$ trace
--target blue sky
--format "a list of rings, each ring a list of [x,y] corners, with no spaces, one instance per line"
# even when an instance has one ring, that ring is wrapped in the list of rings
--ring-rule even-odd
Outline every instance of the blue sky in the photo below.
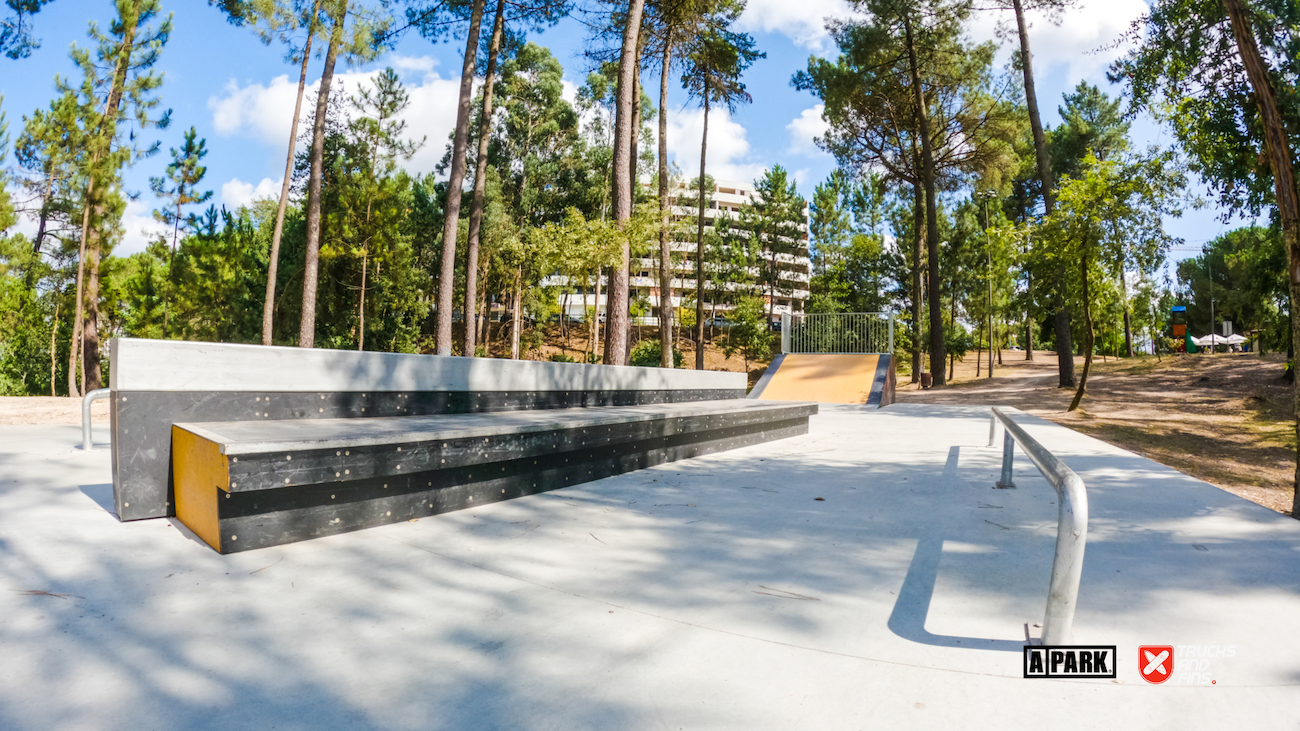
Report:
[[[208,145],[206,186],[215,192],[214,202],[235,206],[261,195],[278,195],[298,70],[285,62],[283,46],[264,46],[250,29],[233,27],[208,3],[164,1],[164,11],[174,13],[174,31],[158,65],[166,79],[161,91],[163,106],[174,110],[171,129],[148,132],[163,143],[163,152],[125,172],[127,187],[143,195],[128,207],[125,239],[117,254],[143,250],[152,224],[148,213],[157,205],[148,192],[148,178],[160,174],[168,159],[166,148],[179,145],[183,131],[194,125]],[[844,0],[751,0],[741,22],[767,54],[745,76],[754,101],[731,117],[710,115],[709,172],[721,178],[748,181],[775,163],[793,172],[805,197],[834,168],[834,161],[811,142],[822,126],[814,98],[789,86],[792,73],[806,66],[808,56],[834,53],[821,19],[850,12]],[[1056,125],[1061,96],[1083,78],[1114,94],[1103,74],[1113,55],[1093,51],[1115,40],[1146,7],[1141,0],[1085,0],[1057,26],[1037,18],[1030,30],[1045,124]],[[407,166],[417,172],[430,171],[441,155],[455,115],[455,97],[463,44],[430,43],[411,32],[378,61],[356,68],[340,68],[345,88],[351,93],[378,69],[393,65],[406,81],[414,102],[407,115],[409,133],[428,136],[429,143]],[[21,128],[21,116],[47,104],[54,94],[54,75],[76,76],[68,51],[70,43],[87,44],[86,29],[92,19],[106,27],[113,7],[108,0],[55,0],[34,18],[43,45],[28,60],[0,60],[5,75],[0,83],[12,138]],[[669,111],[669,151],[688,174],[698,169],[700,114],[675,87]],[[590,67],[583,55],[586,32],[579,22],[567,20],[529,39],[553,49],[574,89],[581,84]],[[1168,222],[1168,229],[1193,249],[1227,229],[1211,207]],[[1134,125],[1133,136],[1138,145],[1171,143],[1168,132],[1143,118]],[[970,31],[977,41],[996,37],[997,13],[977,15]],[[1005,43],[998,62],[1004,64],[1010,54]],[[317,78],[322,64],[317,58],[310,73]],[[657,93],[657,77],[643,82]],[[1175,251],[1172,258],[1183,258],[1193,252]]]

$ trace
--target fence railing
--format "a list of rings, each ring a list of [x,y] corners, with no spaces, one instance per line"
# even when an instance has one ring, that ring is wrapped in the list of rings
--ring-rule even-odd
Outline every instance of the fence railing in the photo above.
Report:
[[[893,313],[831,313],[782,315],[782,353],[847,354],[893,353],[895,317]]]
[[[1066,645],[1070,643],[1078,596],[1087,535],[1088,513],[1087,493],[1083,482],[1077,474],[1047,450],[998,408],[991,409],[989,446],[993,446],[997,423],[1001,423],[1005,430],[1001,476],[997,488],[1013,488],[1013,464],[1015,444],[1019,443],[1025,453],[1057,492],[1059,505],[1057,537],[1042,636],[1042,645]]]

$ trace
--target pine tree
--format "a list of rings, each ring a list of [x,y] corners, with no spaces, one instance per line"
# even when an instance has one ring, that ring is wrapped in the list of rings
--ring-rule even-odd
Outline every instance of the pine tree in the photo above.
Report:
[[[739,105],[753,100],[739,78],[754,61],[767,56],[756,49],[753,39],[749,34],[730,31],[729,26],[737,20],[744,5],[727,5],[710,17],[708,27],[693,40],[686,53],[686,69],[681,80],[692,99],[701,101],[703,109],[703,130],[700,157],[700,180],[706,176],[708,122],[711,106],[717,103],[733,114]],[[704,370],[704,287],[703,247],[705,223],[705,186],[700,185],[697,207],[696,306],[696,370]]]
[[[174,258],[184,206],[204,203],[212,197],[212,191],[199,191],[197,187],[205,176],[207,168],[200,163],[207,153],[204,139],[198,139],[196,129],[192,126],[184,135],[184,143],[180,149],[171,148],[172,162],[167,166],[165,176],[149,178],[152,193],[168,202],[170,206],[153,211],[153,217],[161,223],[173,226],[173,234],[167,262],[167,288],[164,297],[162,337],[167,338],[169,333],[169,310],[170,290],[174,282]]]
[[[78,93],[84,140],[80,175],[85,181],[78,273],[75,341],[69,371],[69,395],[78,394],[74,385],[77,357],[81,354],[84,389],[93,390],[101,386],[99,339],[99,265],[110,234],[124,205],[116,191],[120,168],[157,151],[158,143],[142,149],[135,146],[135,133],[123,140],[124,128],[132,124],[142,130],[148,127],[164,128],[170,122],[170,110],[152,119],[150,114],[160,102],[154,94],[162,83],[162,75],[152,70],[172,30],[170,15],[154,26],[148,25],[159,18],[160,0],[115,0],[116,14],[107,34],[92,23],[90,34],[96,45],[95,54],[74,45],[71,54],[84,76]],[[66,93],[72,90],[60,81],[60,92]]]

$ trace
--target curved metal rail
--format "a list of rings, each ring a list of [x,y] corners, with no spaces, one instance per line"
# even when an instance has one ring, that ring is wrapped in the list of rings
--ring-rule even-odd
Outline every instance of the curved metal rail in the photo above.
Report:
[[[111,389],[107,388],[103,388],[88,392],[83,398],[82,407],[82,443],[84,451],[90,451],[93,445],[92,436],[91,413],[91,406],[94,401],[110,398]]]
[[[1057,538],[1042,637],[1042,645],[1065,645],[1070,643],[1087,537],[1088,504],[1085,486],[1077,474],[1035,440],[998,408],[991,409],[989,446],[993,446],[996,426],[1001,421],[1005,431],[1002,470],[998,488],[1014,488],[1012,472],[1015,444],[1019,443],[1024,452],[1057,492],[1059,509]]]

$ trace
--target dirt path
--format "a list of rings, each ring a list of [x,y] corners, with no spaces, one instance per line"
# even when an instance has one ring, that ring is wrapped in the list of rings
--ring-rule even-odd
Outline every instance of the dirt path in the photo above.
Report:
[[[76,399],[61,397],[0,397],[0,425],[81,425],[81,399]],[[109,404],[107,400],[100,400],[92,404],[92,424],[109,424]]]
[[[898,401],[917,403],[1010,405],[1091,435],[1194,476],[1284,514],[1291,514],[1296,448],[1289,407],[1292,389],[1280,377],[1285,361],[1279,356],[1261,358],[1250,354],[1165,357],[1161,362],[1152,357],[1094,362],[1086,396],[1077,412],[1066,411],[1074,390],[1057,388],[1056,354],[1037,350],[1032,363],[1026,363],[1019,352],[995,369],[995,378],[974,378],[974,363],[958,364],[952,386],[922,391],[910,384],[900,386]]]

